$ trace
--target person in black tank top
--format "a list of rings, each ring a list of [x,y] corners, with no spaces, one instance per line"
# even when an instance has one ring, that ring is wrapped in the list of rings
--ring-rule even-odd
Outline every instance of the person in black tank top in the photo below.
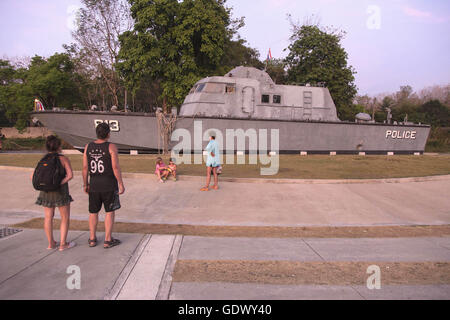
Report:
[[[101,192],[118,191],[118,183],[113,171],[111,157],[109,150],[110,144],[109,142],[98,144],[93,142],[88,145],[87,152],[89,166],[90,184],[90,192]]]
[[[122,242],[112,237],[112,232],[115,216],[115,212],[121,208],[119,196],[125,192],[119,164],[117,146],[108,142],[110,135],[110,128],[108,124],[102,122],[96,129],[98,140],[92,142],[86,146],[83,161],[83,172],[84,188],[85,192],[89,194],[89,210],[90,214],[89,223],[90,231],[89,246],[94,248],[97,244],[96,232],[98,221],[98,215],[103,205],[106,213],[105,222],[105,238],[104,247],[107,249],[118,245]]]

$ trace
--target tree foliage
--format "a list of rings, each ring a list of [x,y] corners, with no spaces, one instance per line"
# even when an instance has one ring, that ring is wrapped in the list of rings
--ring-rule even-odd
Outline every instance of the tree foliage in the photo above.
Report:
[[[266,71],[275,83],[279,85],[284,85],[288,83],[286,68],[286,64],[284,60],[282,59],[271,59],[273,60],[266,61]]]
[[[226,0],[81,0],[84,6],[78,14],[78,29],[72,34],[76,43],[64,46],[66,53],[57,53],[47,58],[37,56],[20,60],[0,60],[0,122],[6,124],[13,123],[19,128],[24,128],[29,120],[29,112],[33,110],[33,100],[38,97],[48,109],[57,108],[87,108],[95,104],[106,110],[114,104],[119,107],[129,105],[132,111],[143,112],[154,112],[157,107],[165,107],[166,112],[172,107],[179,106],[196,81],[204,77],[225,74],[235,67],[241,65],[265,69],[277,84],[325,84],[330,91],[337,108],[341,120],[354,120],[355,115],[360,112],[372,113],[379,122],[386,120],[387,111],[391,108],[393,121],[401,122],[405,120],[445,127],[450,125],[450,86],[433,86],[414,93],[412,86],[405,85],[393,94],[374,97],[357,96],[353,68],[347,64],[348,56],[341,43],[345,33],[320,26],[318,22],[294,25],[291,41],[286,59],[273,59],[262,63],[258,50],[252,48],[239,35],[238,30],[244,26],[244,18],[232,19]]]
[[[436,86],[424,89],[418,92],[414,92],[412,86],[406,85],[400,87],[399,91],[388,95],[382,95],[377,97],[359,96],[356,99],[357,102],[364,106],[366,112],[371,112],[375,107],[375,120],[378,122],[384,122],[387,118],[388,109],[390,109],[392,114],[392,121],[397,122],[404,122],[406,118],[408,122],[428,124],[434,127],[450,127],[450,111],[449,104],[446,103],[446,98],[449,93],[450,86]]]
[[[0,75],[1,79],[0,94],[0,107],[3,111],[8,119],[16,125],[19,129],[23,129],[27,124],[29,118],[29,114],[33,109],[35,97],[41,100],[45,107],[50,109],[57,107],[71,109],[82,104],[80,94],[74,80],[78,77],[74,72],[74,66],[68,55],[58,53],[47,59],[37,56],[33,57],[30,65],[28,69],[22,68],[16,68],[7,61],[0,60]]]
[[[128,3],[124,0],[82,0],[83,6],[78,13],[77,28],[72,34],[76,44],[66,47],[71,54],[78,62],[77,67],[80,73],[85,73],[85,79],[91,79],[90,88],[100,89],[96,94],[101,96],[101,104],[103,109],[107,108],[106,104],[111,100],[112,105],[119,106],[119,99],[123,94],[123,87],[118,73],[116,69],[120,47],[119,36],[126,31],[131,30],[133,23],[131,17]]]
[[[201,78],[213,74],[219,67],[226,52],[226,45],[231,39],[235,31],[235,25],[230,16],[230,9],[225,7],[225,0],[186,0],[180,2],[176,0],[130,0],[132,16],[135,21],[134,31],[125,32],[120,38],[121,45],[119,69],[126,80],[127,85],[136,91],[136,86],[142,78],[149,77],[160,84],[161,90],[161,97],[166,110],[173,106],[180,106],[185,96],[192,86]],[[239,44],[235,44],[237,49],[242,49]]]
[[[246,46],[246,40],[239,38],[236,40],[230,39],[226,39],[225,50],[224,54],[220,63],[217,68],[214,72],[217,75],[223,75],[227,73],[232,69],[238,66],[253,67],[259,69],[264,69],[264,63],[260,61],[260,54],[257,49]]]
[[[430,100],[419,107],[417,110],[418,113],[424,115],[420,117],[422,121],[420,122],[430,124],[436,127],[450,126],[450,108],[438,100]]]
[[[75,84],[75,80],[78,75],[74,73],[74,65],[68,54],[58,54],[58,53],[47,59],[37,56],[33,58],[30,66],[25,75],[25,85],[28,86],[33,95],[40,99],[48,109],[57,107],[70,109],[80,104],[80,94]]]
[[[348,118],[353,104],[353,100],[357,92],[354,75],[356,71],[347,63],[348,57],[345,49],[340,45],[345,33],[323,29],[316,25],[304,25],[302,26],[293,26],[293,34],[291,38],[291,43],[289,47],[289,53],[285,60],[287,67],[287,79],[290,84],[304,84],[309,83],[313,85],[324,83],[330,91],[332,97],[336,105],[341,120],[353,120]]]

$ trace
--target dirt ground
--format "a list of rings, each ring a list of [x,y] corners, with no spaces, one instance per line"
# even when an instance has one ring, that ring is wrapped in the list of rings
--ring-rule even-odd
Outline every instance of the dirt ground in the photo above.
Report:
[[[405,285],[450,284],[450,263],[431,262],[409,263],[332,262],[306,262],[270,261],[208,261],[178,260],[173,276],[173,282],[217,282],[240,283],[258,283],[280,285],[365,285],[368,278],[367,270],[370,265],[377,265],[381,269],[383,285]]]
[[[430,226],[394,226],[360,227],[238,227],[216,226],[176,225],[144,224],[140,223],[115,223],[114,232],[123,233],[157,234],[214,237],[237,237],[260,238],[394,238],[417,237],[450,237],[450,225]],[[17,228],[43,229],[44,222],[44,218],[37,218],[13,226]],[[87,221],[71,220],[70,230],[89,231]],[[59,228],[60,220],[55,219],[54,229]],[[99,222],[99,231],[104,231],[104,226],[103,222]]]

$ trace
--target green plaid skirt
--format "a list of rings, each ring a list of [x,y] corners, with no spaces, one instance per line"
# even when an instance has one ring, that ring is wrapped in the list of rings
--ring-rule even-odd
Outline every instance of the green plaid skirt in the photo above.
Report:
[[[49,192],[41,191],[37,199],[36,203],[37,205],[49,208],[63,207],[69,205],[73,200],[69,193],[69,188],[68,184],[62,185],[60,190]]]

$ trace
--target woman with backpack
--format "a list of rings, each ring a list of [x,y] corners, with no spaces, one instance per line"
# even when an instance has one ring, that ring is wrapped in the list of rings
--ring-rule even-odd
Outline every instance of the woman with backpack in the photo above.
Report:
[[[69,193],[69,187],[68,183],[73,177],[73,173],[69,159],[64,156],[59,154],[61,151],[61,140],[55,136],[49,136],[46,140],[46,148],[48,153],[39,163],[35,171],[33,178],[33,184],[36,189],[41,190],[38,198],[36,204],[44,207],[45,217],[44,229],[49,243],[48,250],[58,249],[58,244],[53,237],[53,220],[55,212],[55,208],[59,209],[61,217],[61,227],[60,225],[61,238],[59,246],[59,251],[64,251],[77,245],[73,242],[67,242],[67,236],[69,228],[70,216],[70,205],[73,200]]]

